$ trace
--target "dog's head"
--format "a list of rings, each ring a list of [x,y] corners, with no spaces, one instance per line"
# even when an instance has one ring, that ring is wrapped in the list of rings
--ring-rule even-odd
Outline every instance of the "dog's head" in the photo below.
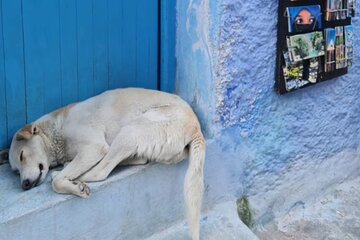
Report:
[[[9,152],[9,162],[11,167],[13,171],[18,172],[20,176],[21,185],[24,190],[28,190],[42,183],[44,180],[49,169],[48,156],[45,144],[41,136],[40,128],[34,124],[26,126],[20,130],[14,135]]]

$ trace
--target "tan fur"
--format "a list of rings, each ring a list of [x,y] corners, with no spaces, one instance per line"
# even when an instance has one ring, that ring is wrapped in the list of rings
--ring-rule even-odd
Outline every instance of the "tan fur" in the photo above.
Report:
[[[34,134],[33,129],[33,125],[27,125],[19,131],[16,136],[16,140],[20,141],[23,140],[29,140],[33,135]]]
[[[64,107],[52,112],[51,115],[51,116],[55,118],[59,117],[66,118],[68,116],[70,109],[71,109],[77,105],[77,103],[73,103],[73,104],[68,105]]]

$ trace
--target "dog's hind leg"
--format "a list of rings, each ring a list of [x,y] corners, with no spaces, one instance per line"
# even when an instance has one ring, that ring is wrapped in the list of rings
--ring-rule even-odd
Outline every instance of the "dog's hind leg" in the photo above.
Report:
[[[146,158],[138,157],[134,157],[127,159],[119,163],[119,166],[129,166],[144,165],[148,163],[149,162]]]
[[[99,175],[99,173],[102,174],[105,165],[96,165],[91,169],[83,175],[78,178],[79,181],[84,182],[94,182],[106,180],[107,176],[106,174],[102,175]],[[144,165],[148,164],[148,160],[144,158],[136,157],[134,158],[132,157],[122,161],[117,165],[122,166],[129,166]],[[111,166],[107,166],[107,168],[111,169],[110,172],[116,167]]]
[[[90,170],[80,177],[79,176],[79,181],[92,182],[105,180],[114,168],[121,163],[128,161],[129,158],[133,157],[137,154],[138,146],[137,147],[139,135],[136,135],[137,130],[130,126],[128,126],[123,128],[114,140],[110,146],[109,151],[103,159],[95,166]],[[136,158],[139,165],[141,160],[143,165],[148,161],[144,158]]]
[[[88,172],[78,179],[82,181],[101,181],[106,179],[111,172],[117,165],[121,164],[130,157],[135,157],[152,160],[167,159],[171,160],[175,156],[183,151],[185,147],[184,140],[181,134],[179,135],[175,134],[171,136],[167,136],[167,132],[176,132],[168,127],[170,126],[166,124],[159,124],[150,122],[142,123],[140,124],[128,125],[121,130],[112,143],[108,153],[102,161],[101,161]]]

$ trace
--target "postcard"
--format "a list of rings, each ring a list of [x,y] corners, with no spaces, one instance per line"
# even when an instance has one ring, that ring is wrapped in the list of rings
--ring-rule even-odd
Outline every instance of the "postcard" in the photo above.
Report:
[[[350,17],[355,17],[356,7],[356,0],[346,0],[348,1],[347,4],[348,4],[347,6],[348,12],[347,16]]]
[[[292,63],[290,59],[289,52],[287,51],[285,52],[283,52],[284,62],[285,60],[285,66],[287,66],[287,67],[292,65]]]
[[[336,0],[338,1],[338,5],[337,20],[342,19],[346,19],[347,15],[348,8],[347,7],[348,5],[347,0]]]
[[[287,45],[289,50],[289,54],[291,62],[297,62],[303,60],[317,57],[325,55],[325,51],[323,41],[324,40],[322,31],[318,31],[305,34],[301,34],[287,37]]]
[[[336,15],[339,7],[337,3],[338,0],[327,0],[326,9],[326,13],[325,20],[328,21],[332,21],[336,20]]]
[[[320,63],[320,58],[312,58],[314,59],[310,59],[310,62],[308,70],[308,81],[313,84],[317,82],[319,71],[320,73],[320,67],[318,66],[322,65]]]
[[[309,81],[303,79],[303,71],[304,71],[302,62],[299,62],[297,63],[287,67],[285,65],[283,68],[284,77],[285,81],[285,86],[287,91],[291,91],[299,88],[309,83]]]
[[[335,48],[336,34],[335,29],[331,28],[328,28],[324,30],[325,34],[326,44],[325,63],[325,72],[330,72],[335,70]]]
[[[321,9],[320,5],[306,5],[308,6],[292,7],[288,7],[287,9],[288,25],[288,31],[291,33],[296,33],[307,32],[321,29],[322,27]]]
[[[354,40],[353,27],[350,25],[344,27],[345,37],[345,42],[346,52],[345,57],[347,61],[347,66],[350,67],[352,66],[353,62],[353,48]]]
[[[345,53],[345,46],[344,31],[344,27],[342,26],[337,26],[339,27],[335,27],[336,37],[335,49],[336,59],[336,69],[346,68],[347,64]]]
[[[328,21],[333,21],[342,19],[346,19],[346,18],[348,14],[348,8],[349,2],[347,2],[351,0],[327,0],[326,7],[326,13],[325,20]]]

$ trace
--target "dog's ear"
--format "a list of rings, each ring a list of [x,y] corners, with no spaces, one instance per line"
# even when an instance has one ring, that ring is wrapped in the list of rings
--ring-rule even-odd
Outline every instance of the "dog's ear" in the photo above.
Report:
[[[8,163],[9,159],[9,151],[8,149],[6,150],[0,151],[0,165],[7,163]]]
[[[31,125],[27,125],[16,134],[16,140],[20,141],[23,140],[27,140],[31,139],[32,136],[35,135],[39,133],[39,127],[33,124],[29,124]]]

